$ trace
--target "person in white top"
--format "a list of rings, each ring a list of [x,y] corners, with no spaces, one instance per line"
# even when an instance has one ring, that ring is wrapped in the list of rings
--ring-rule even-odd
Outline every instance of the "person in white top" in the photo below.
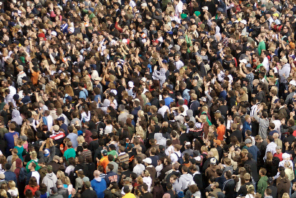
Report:
[[[176,0],[174,1],[175,9],[175,16],[179,18],[180,18],[181,13],[182,15],[183,8],[183,4],[181,0]]]
[[[23,85],[22,78],[26,76],[27,76],[25,72],[23,70],[23,66],[22,65],[18,65],[20,66],[16,66],[18,67],[16,68],[19,73],[18,72],[17,78],[17,82],[18,86],[22,86]]]
[[[134,168],[133,167],[133,172],[137,174],[139,176],[142,174],[145,169],[145,167],[142,163],[141,165],[142,160],[141,157],[137,157],[134,159],[134,163],[136,164]]]
[[[267,153],[270,152],[271,152],[273,156],[276,152],[276,149],[277,145],[274,141],[273,143],[274,140],[273,137],[269,136],[268,135],[267,141],[268,145],[267,143],[266,152],[264,158],[265,161],[267,157]]]
[[[37,181],[38,186],[39,184],[40,176],[39,172],[35,170],[36,166],[36,164],[34,163],[30,163],[28,167],[30,171],[29,175],[32,177],[35,177]],[[28,179],[29,181],[29,178]]]
[[[12,81],[8,80],[7,82],[8,86],[9,91],[10,89],[10,95],[11,93],[12,97],[17,93],[16,90],[17,89],[13,86],[12,85]]]
[[[175,58],[175,65],[177,70],[180,70],[184,65],[184,63],[180,60],[180,56],[178,55],[176,55]]]
[[[177,162],[178,162],[179,158],[183,156],[182,155],[180,151],[180,150],[182,146],[177,144],[175,145],[174,146],[174,153],[170,154],[170,158],[172,163],[173,164]]]
[[[169,107],[165,105],[165,101],[163,100],[162,100],[159,102],[160,106],[160,107],[158,111],[158,114],[160,114],[164,117],[165,114],[168,110],[169,112]]]

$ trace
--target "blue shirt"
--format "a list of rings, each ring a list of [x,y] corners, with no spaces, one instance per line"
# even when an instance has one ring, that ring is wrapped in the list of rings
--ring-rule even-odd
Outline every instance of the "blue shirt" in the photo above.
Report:
[[[225,90],[224,89],[221,93],[220,91],[219,99],[221,97],[225,99],[226,101],[227,94]]]
[[[19,133],[17,132],[9,132],[4,135],[4,139],[6,140],[7,144],[6,152],[10,153],[10,152],[9,150],[14,148],[15,144],[14,146],[14,138],[13,136],[17,134],[19,137]]]
[[[79,94],[79,98],[81,98],[86,99],[88,95],[88,91],[85,89],[84,89],[80,91]]]
[[[72,144],[72,147],[75,148],[78,146],[78,142],[77,141],[78,135],[74,133],[71,133],[66,137],[69,138]]]
[[[170,98],[172,97],[168,97],[164,99],[165,105],[169,107],[170,103],[175,101],[173,100],[175,99]]]

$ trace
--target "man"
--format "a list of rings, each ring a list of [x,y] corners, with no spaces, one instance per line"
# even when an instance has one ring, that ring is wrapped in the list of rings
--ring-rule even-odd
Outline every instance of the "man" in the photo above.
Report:
[[[17,178],[15,173],[11,171],[10,172],[11,166],[8,162],[6,165],[5,163],[5,171],[4,176],[5,174],[5,179],[7,182],[12,180],[13,181],[14,181],[16,185],[17,183]],[[29,165],[33,164],[35,163],[32,163]]]
[[[13,123],[10,123],[8,127],[9,128],[9,132],[4,135],[4,138],[7,143],[6,152],[7,156],[11,155],[11,151],[10,150],[14,148],[15,144],[14,146],[14,136],[15,136],[19,137],[19,133],[15,131],[16,127],[17,126]]]
[[[286,175],[285,170],[285,168],[283,167],[279,167],[279,173],[280,171],[279,178],[277,178],[276,183],[277,188],[278,192],[278,196],[276,197],[281,198],[282,198],[284,193],[289,193],[290,191],[291,183]]]
[[[67,136],[68,134],[67,135],[68,130],[68,126],[63,122],[65,121],[64,117],[60,116],[62,117],[60,117],[57,119],[58,123],[58,124],[60,127],[61,130],[62,128]]]
[[[260,178],[257,185],[257,192],[262,195],[263,198],[264,194],[264,193],[267,187],[268,176],[267,178],[266,174],[267,172],[265,168],[261,168],[259,171]]]
[[[119,153],[118,158],[119,162],[120,162],[124,163],[129,164],[129,154],[125,152],[125,147],[121,146],[119,148]]]
[[[29,164],[29,168],[30,172],[27,174],[26,183],[27,184],[28,184],[31,177],[35,177],[37,181],[37,183],[39,186],[40,176],[39,172],[35,170],[37,165],[35,163],[31,163]]]
[[[66,137],[64,132],[59,129],[61,128],[57,125],[55,125],[52,127],[53,131],[52,135],[50,135],[50,138],[54,140],[56,144],[60,145],[61,144],[62,144],[65,137]]]
[[[84,88],[84,84],[83,83],[79,83],[79,87],[78,85],[80,91],[79,94],[79,98],[85,99],[85,101],[88,96],[88,91]]]
[[[76,152],[74,148],[72,147],[72,143],[70,140],[67,144],[67,150],[64,152],[64,156],[66,160],[67,160],[72,157],[75,158],[76,156]]]
[[[235,196],[234,197],[235,191],[234,192],[235,188],[235,182],[232,178],[232,173],[230,171],[226,171],[224,174],[224,175],[226,179],[226,180],[223,185],[223,193],[224,193],[226,198],[234,198]]]
[[[182,174],[179,179],[179,182],[180,180],[182,186],[181,187],[181,188],[183,191],[189,187],[189,183],[190,185],[193,181],[193,176],[187,172],[189,171],[188,167],[187,167],[183,165],[182,168]]]
[[[73,126],[69,126],[68,129],[68,131],[69,135],[68,133],[67,138],[69,138],[72,144],[72,147],[75,149],[76,148],[78,144],[77,139],[78,135],[75,133],[73,133]]]
[[[142,174],[145,169],[145,167],[142,163],[142,161],[141,157],[136,157],[134,160],[135,165],[133,169],[133,172],[137,174],[139,176]],[[151,161],[151,160],[149,157],[150,161]]]
[[[265,111],[262,112],[263,108],[263,106],[261,105],[259,105],[257,112],[254,113],[254,117],[255,119],[259,124],[259,135],[263,138],[261,139],[266,140],[267,136],[267,130],[269,126],[269,124],[268,113]],[[262,114],[260,118],[258,116],[258,112],[261,111],[262,113]]]
[[[55,156],[56,150],[56,148],[54,144],[52,139],[49,138],[45,141],[43,141],[41,146],[39,150],[39,155],[41,160],[42,158],[46,164],[52,161],[54,156]],[[44,147],[47,141],[49,141],[49,145],[50,147],[49,149],[45,149],[43,150]]]
[[[248,137],[245,141],[245,142],[248,152],[252,154],[254,160],[257,161],[257,155],[259,151],[259,150],[256,146],[252,144],[252,140],[249,138]]]
[[[17,85],[20,87],[23,85],[22,78],[27,76],[25,72],[22,70],[24,69],[22,65],[18,65],[17,68],[18,73],[17,76]]]
[[[58,191],[57,187],[51,187],[49,192],[50,194],[49,198],[63,198],[63,196],[59,194],[58,195]]]
[[[144,182],[141,189],[142,191],[142,196],[141,194],[140,198],[153,198],[153,195],[149,192],[148,191],[148,185],[145,183]]]
[[[107,186],[105,179],[102,179],[100,176],[100,172],[97,170],[95,170],[94,173],[94,178],[91,182],[91,186],[96,193],[98,198],[104,198],[104,191],[106,190]]]
[[[107,151],[106,150],[102,150],[101,153],[102,157],[103,156],[100,160],[97,158],[96,158],[98,162],[98,166],[102,166],[104,169],[104,173],[106,173],[106,168],[109,163]]]
[[[95,191],[93,190],[91,190],[91,183],[89,181],[85,181],[87,182],[84,182],[84,185],[85,189],[81,195],[81,198],[97,198],[97,195]]]
[[[106,173],[105,180],[108,187],[111,183],[115,182],[118,183],[118,176],[117,174],[113,172],[114,166],[112,164],[108,164],[106,168],[107,175]]]
[[[69,196],[69,194],[68,189],[64,188],[64,186],[62,182],[60,181],[62,180],[58,180],[57,183],[57,185],[58,193],[56,193],[63,196],[63,198],[68,198]]]
[[[52,167],[53,166],[49,165],[47,167],[47,173],[45,177],[43,178],[42,183],[46,185],[47,187],[47,192],[49,193],[51,192],[51,188],[56,186],[57,178],[55,174],[54,175]],[[57,193],[57,189],[56,192],[54,193]]]
[[[126,110],[124,105],[122,104],[120,104],[118,108],[119,112],[120,112],[118,116],[118,122],[122,121],[125,125],[127,117],[129,114],[130,113]]]
[[[210,161],[210,166],[206,169],[205,174],[205,175],[207,179],[208,180],[213,177],[217,177],[217,175],[216,171],[218,168],[217,164],[216,166],[217,161],[216,158],[211,158]]]
[[[277,144],[276,144],[273,142],[274,140],[272,136],[268,136],[267,141],[268,144],[267,145],[265,154],[264,159],[265,161],[267,157],[267,153],[270,152],[271,152],[273,156],[276,152],[276,150]]]

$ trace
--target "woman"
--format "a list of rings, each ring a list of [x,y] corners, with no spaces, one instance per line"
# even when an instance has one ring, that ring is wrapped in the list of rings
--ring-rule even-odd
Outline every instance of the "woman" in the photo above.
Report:
[[[148,188],[148,192],[151,192],[152,178],[151,179],[150,174],[148,170],[145,170],[145,172],[144,170],[142,174],[143,178],[143,182],[147,184]]]
[[[27,190],[31,190],[33,195],[35,195],[35,193],[38,189],[39,191],[39,184],[38,186],[37,181],[35,177],[31,177],[29,181],[29,184],[25,186],[24,194],[25,192],[25,195]]]
[[[74,149],[76,150],[76,154],[77,156],[80,155],[80,154],[83,150],[82,144],[84,144],[82,143],[86,141],[85,140],[83,136],[78,136],[77,140],[78,144],[78,146]]]
[[[67,189],[69,194],[69,198],[73,197],[72,196],[73,185],[72,184],[69,178],[70,177],[64,177],[64,179],[62,181],[64,185],[63,185],[65,189]]]
[[[247,198],[255,198],[254,186],[253,185],[249,185],[248,187],[247,185],[247,192],[248,192],[246,196],[244,197]]]
[[[17,145],[13,148],[17,149],[17,154],[19,158],[23,161],[24,160],[23,157],[24,153],[25,155],[25,151],[23,146],[23,142],[20,138],[16,138],[18,139],[15,139],[15,145]]]

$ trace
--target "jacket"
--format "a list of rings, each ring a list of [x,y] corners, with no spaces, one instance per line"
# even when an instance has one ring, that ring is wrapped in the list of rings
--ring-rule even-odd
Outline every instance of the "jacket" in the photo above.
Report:
[[[63,196],[63,198],[68,198],[69,196],[69,194],[68,189],[66,189],[62,187],[63,188],[58,188],[58,194]]]
[[[193,176],[191,174],[187,173],[188,174],[182,174],[179,179],[179,181],[181,184],[182,185],[181,188],[183,191],[186,189],[193,180]]]
[[[257,113],[254,113],[254,117],[259,124],[259,134],[262,138],[263,140],[267,138],[267,132],[269,125],[269,121],[268,119],[260,118],[258,117]]]
[[[105,180],[108,187],[112,182],[117,182],[118,184],[118,175],[112,171],[111,171],[107,173],[105,177]]]
[[[289,193],[290,187],[291,187],[291,183],[287,177],[287,176],[283,178],[279,177],[276,182],[277,184],[278,196],[276,197],[281,198],[283,197],[281,196],[285,193]]]
[[[47,173],[45,177],[43,178],[42,183],[46,185],[47,187],[47,192],[49,193],[52,191],[49,189],[56,186],[57,179],[56,175],[52,172],[53,173]]]
[[[268,177],[266,176],[264,176],[260,178],[257,185],[257,192],[261,194],[262,196],[263,197],[264,197],[264,193],[267,187],[267,183]]]
[[[53,194],[48,197],[50,198],[63,198],[63,196],[57,193],[55,194]]]
[[[96,192],[92,190],[88,189],[87,189],[84,191],[83,192],[81,195],[81,198],[97,198]]]
[[[5,180],[8,181],[12,180],[16,183],[14,184],[17,184],[17,178],[15,173],[11,171],[7,171],[3,174],[5,175]]]
[[[104,191],[105,191],[107,187],[105,179],[103,179],[99,177],[95,178],[91,181],[91,186],[96,193],[98,198],[104,198]]]

